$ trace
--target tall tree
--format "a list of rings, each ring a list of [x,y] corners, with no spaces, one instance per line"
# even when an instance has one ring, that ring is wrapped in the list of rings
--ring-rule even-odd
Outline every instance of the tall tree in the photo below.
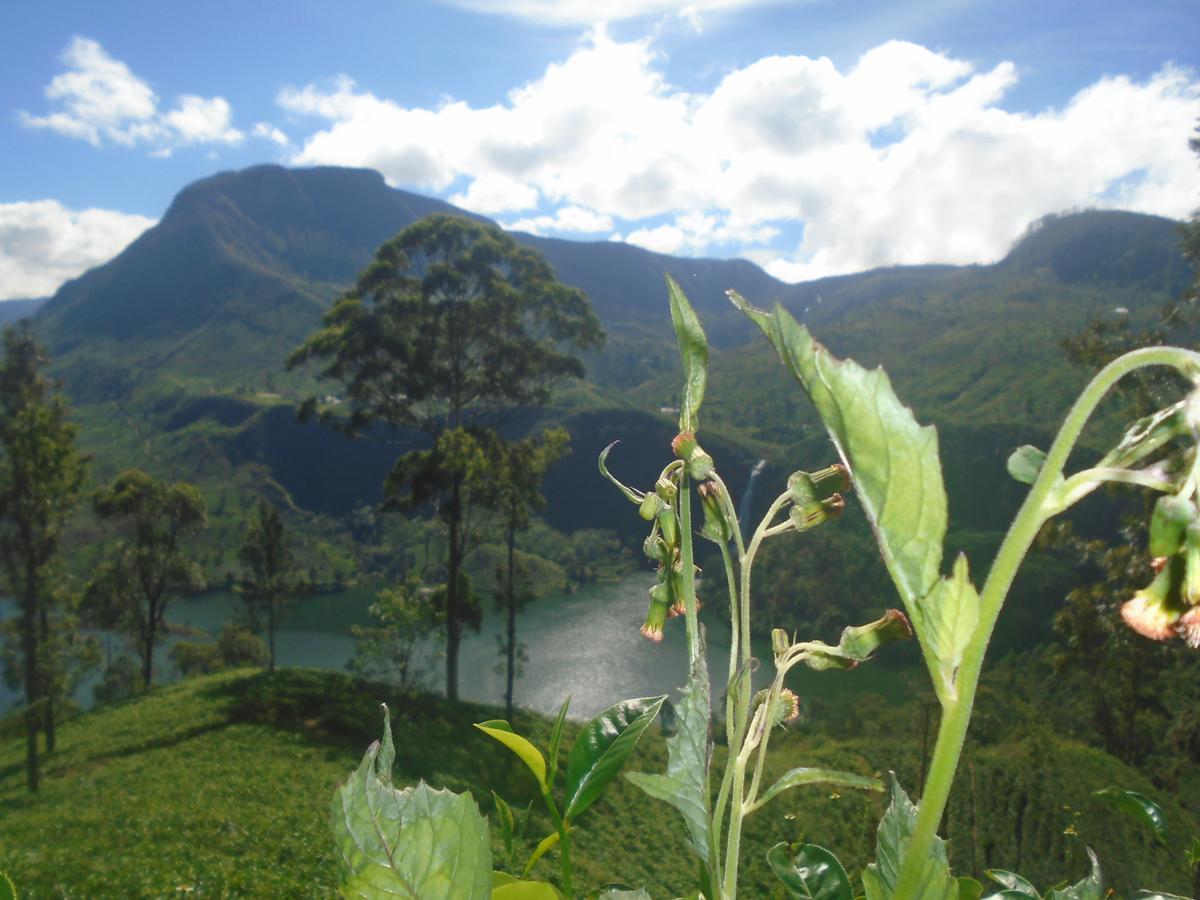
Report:
[[[113,597],[126,600],[124,622],[141,660],[144,687],[149,688],[152,682],[154,651],[164,631],[166,607],[175,595],[199,589],[204,584],[199,568],[188,556],[187,539],[207,526],[205,502],[196,487],[184,482],[166,484],[137,469],[128,469],[120,473],[109,486],[99,489],[94,496],[94,508],[99,518],[114,522],[124,534],[109,564],[100,571],[90,587],[113,591]]]
[[[545,430],[541,436],[510,442],[496,439],[490,454],[493,462],[487,469],[490,506],[500,518],[505,532],[507,553],[500,595],[501,604],[506,614],[506,630],[502,648],[505,655],[506,677],[506,718],[511,721],[518,646],[516,630],[516,617],[522,598],[517,589],[516,535],[529,527],[532,513],[542,508],[545,502],[540,490],[542,478],[550,465],[567,452],[569,436],[564,429]]]
[[[343,402],[318,408],[317,398],[310,398],[300,410],[356,434],[374,422],[424,433],[436,447],[442,435],[468,427],[493,425],[505,410],[544,404],[559,381],[584,374],[575,352],[600,346],[603,334],[584,294],[557,281],[552,268],[540,254],[519,244],[495,227],[464,218],[440,215],[419,220],[382,246],[355,286],[325,315],[323,326],[289,357],[289,367],[316,361],[323,376],[341,383]],[[422,471],[427,492],[436,486],[437,502],[447,529],[446,574],[446,696],[457,699],[459,641],[462,627],[458,584],[464,557],[465,473],[452,454],[433,454]],[[389,482],[394,487],[413,471],[402,456]]]
[[[248,608],[254,627],[258,629],[265,628],[267,635],[269,673],[275,671],[275,631],[279,618],[285,610],[288,601],[304,590],[304,584],[294,573],[294,560],[286,541],[285,529],[278,509],[265,500],[260,500],[249,524],[238,557],[244,573],[237,583],[237,588]]]
[[[28,322],[22,322],[3,332],[4,359],[0,367],[0,552],[8,591],[17,598],[21,614],[19,656],[26,701],[26,768],[28,789],[37,791],[39,778],[37,738],[39,726],[45,729],[48,751],[54,746],[54,704],[48,672],[43,671],[46,650],[51,638],[51,569],[57,556],[63,527],[81,495],[86,477],[86,462],[76,447],[76,427],[67,421],[67,406],[42,372],[47,361]]]

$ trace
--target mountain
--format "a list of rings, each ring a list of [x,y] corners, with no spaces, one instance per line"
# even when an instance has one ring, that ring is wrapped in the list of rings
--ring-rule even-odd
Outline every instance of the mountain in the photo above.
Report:
[[[31,316],[46,302],[46,298],[38,298],[36,299],[13,299],[0,302],[0,327]]]
[[[626,441],[621,458],[642,480],[654,478],[656,453],[674,433],[670,417],[658,411],[678,401],[678,362],[665,301],[664,272],[682,283],[704,323],[715,352],[704,423],[729,472],[743,473],[760,457],[770,458],[763,496],[811,452],[827,453],[803,399],[749,323],[725,299],[731,287],[758,305],[784,304],[837,353],[889,368],[901,397],[944,431],[944,442],[987,457],[1003,477],[1003,449],[1046,432],[1084,377],[1063,363],[1057,342],[1099,315],[1142,321],[1188,282],[1189,270],[1175,248],[1174,222],[1130,213],[1096,211],[1043,219],[997,265],[892,267],[794,285],[783,284],[747,261],[669,257],[615,242],[574,242],[518,233],[515,238],[543,253],[564,281],[586,290],[609,336],[605,351],[589,360],[589,382],[564,392],[554,409],[522,421],[565,423],[577,436],[574,454],[549,473],[547,518],[557,527],[631,527],[622,499],[592,477],[597,449],[618,436]],[[389,188],[376,171],[260,166],[207,178],[182,189],[162,219],[112,261],[65,285],[37,311],[35,322],[76,409],[99,480],[128,465],[202,483],[218,526],[211,548],[212,565],[240,534],[241,514],[264,491],[290,509],[294,522],[310,535],[315,553],[353,572],[355,548],[341,520],[378,499],[379,483],[397,452],[388,439],[350,442],[323,427],[295,423],[298,399],[321,388],[310,372],[284,372],[283,359],[319,324],[321,313],[371,259],[376,246],[429,212],[469,214],[441,201]],[[971,458],[947,469],[950,483],[973,484]],[[576,512],[586,500],[587,522]]]

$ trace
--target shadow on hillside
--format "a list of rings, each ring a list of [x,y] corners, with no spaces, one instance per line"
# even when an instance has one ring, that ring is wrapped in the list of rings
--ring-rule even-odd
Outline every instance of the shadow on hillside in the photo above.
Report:
[[[257,724],[304,735],[314,748],[323,749],[328,760],[347,764],[347,775],[371,743],[382,736],[383,718],[380,703],[388,704],[396,749],[395,776],[398,783],[424,779],[439,786],[460,790],[468,788],[467,774],[478,780],[481,772],[490,772],[488,780],[521,796],[528,793],[527,776],[507,752],[472,728],[472,724],[504,715],[496,708],[468,702],[451,703],[431,693],[401,693],[394,686],[328,671],[287,669],[271,674],[261,672],[214,684],[206,690],[228,703],[230,723]],[[523,728],[523,713],[514,724]]]

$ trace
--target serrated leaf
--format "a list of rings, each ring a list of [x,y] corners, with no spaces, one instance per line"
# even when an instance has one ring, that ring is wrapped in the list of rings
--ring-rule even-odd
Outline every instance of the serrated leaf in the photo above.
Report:
[[[551,733],[548,750],[549,766],[548,787],[552,786],[557,774],[562,732],[571,699],[569,695],[564,701],[560,709]]]
[[[1104,900],[1103,878],[1097,856],[1090,848],[1085,848],[1091,861],[1091,871],[1088,876],[1074,885],[1061,889],[1053,890],[1047,895],[1046,900]]]
[[[1015,892],[1020,895],[1040,899],[1040,894],[1032,884],[1022,877],[1009,871],[1000,869],[986,870],[986,875],[1006,889],[1004,893]]]
[[[708,358],[708,349],[706,337],[698,319],[682,289],[671,276],[667,274],[666,279],[668,288],[671,316],[675,331],[682,361],[684,380],[680,409],[679,428],[681,432],[694,432],[698,430],[698,413],[704,397]]]
[[[940,580],[933,590],[917,602],[913,623],[931,671],[939,697],[945,701],[956,697],[955,676],[964,652],[973,635],[979,619],[979,597],[970,580],[967,559],[961,553],[955,563],[951,577]]]
[[[832,785],[866,790],[883,791],[885,786],[879,779],[830,769],[797,767],[787,772],[762,794],[755,806],[761,807],[779,794],[794,787],[817,784]]]
[[[853,900],[853,895],[847,873],[834,854],[818,845],[804,844],[792,851],[786,843],[779,843],[767,852],[767,862],[783,884],[790,897],[806,900]]]
[[[564,896],[555,886],[547,882],[528,880],[513,880],[498,886],[494,885],[490,897],[494,900],[563,900]]]
[[[710,819],[707,774],[710,762],[710,685],[703,648],[694,661],[690,678],[677,714],[678,729],[675,735],[667,739],[668,763],[666,775],[638,773],[627,773],[627,779],[651,796],[674,806],[683,816],[692,848],[703,861],[709,861]]]
[[[574,819],[590,806],[615,776],[636,744],[641,735],[657,715],[666,695],[658,697],[627,700],[612,706],[587,723],[576,739],[569,754],[565,788],[566,794],[564,820]]]
[[[899,784],[895,774],[891,773],[890,803],[878,826],[876,861],[867,866],[862,877],[868,900],[896,900],[895,891],[907,848],[915,828],[917,810]],[[945,845],[941,838],[935,836],[918,882],[918,896],[925,900],[958,900],[958,882],[950,875]]]
[[[434,790],[423,782],[399,791],[391,785],[391,772],[381,764],[395,757],[389,722],[385,719],[384,741],[372,743],[358,768],[334,795],[332,807],[333,831],[341,858],[344,895],[363,898],[453,896],[472,897],[487,896],[491,880],[492,864],[487,824],[470,795]]]
[[[526,877],[537,862],[542,856],[559,843],[560,838],[560,834],[556,831],[541,840],[531,855],[524,868],[522,873],[522,877]]]
[[[775,348],[786,368],[800,381],[822,419],[854,481],[854,489],[875,534],[884,562],[911,616],[917,600],[929,592],[938,579],[947,519],[947,501],[941,471],[936,430],[930,426],[918,426],[911,411],[898,400],[883,369],[867,370],[851,360],[837,360],[779,305],[772,314],[754,308],[735,292],[729,292],[733,303],[760,327]]]
[[[515,733],[509,724],[503,720],[490,720],[482,723],[476,723],[474,727],[506,746],[523,761],[538,781],[539,786],[547,786],[547,769],[545,759],[537,748],[525,738]]]
[[[1047,455],[1039,449],[1030,445],[1023,445],[1013,452],[1007,460],[1007,471],[1014,480],[1026,484],[1033,484],[1040,472]]]
[[[1167,836],[1167,826],[1165,817],[1160,807],[1142,794],[1110,787],[1096,792],[1092,795],[1134,818],[1152,830],[1159,843],[1165,843]]]

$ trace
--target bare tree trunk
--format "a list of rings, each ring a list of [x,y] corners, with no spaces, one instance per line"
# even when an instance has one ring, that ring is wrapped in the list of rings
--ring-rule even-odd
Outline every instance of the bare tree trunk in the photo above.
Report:
[[[39,651],[36,612],[37,599],[36,576],[31,567],[26,566],[25,595],[23,605],[23,647],[26,696],[26,752],[27,786],[32,793],[39,789],[39,772],[37,738],[39,727],[39,710],[37,706],[42,687],[38,655]]]
[[[142,654],[144,689],[149,690],[152,682],[153,662],[153,653],[156,641],[157,619],[158,612],[157,603],[152,602],[148,603],[148,615],[143,637],[143,645]]]
[[[506,720],[511,721],[513,714],[513,704],[515,669],[516,629],[515,564],[515,530],[511,524],[508,530],[507,591],[507,631],[506,648],[507,660],[506,683]]]
[[[47,683],[43,685],[42,695],[44,700],[43,715],[43,727],[45,739],[45,747],[47,755],[55,751],[55,722],[52,685],[48,683],[52,676],[43,668],[41,676]],[[47,605],[44,601],[39,604],[40,648],[49,647],[49,626]]]
[[[461,565],[461,551],[460,544],[462,475],[457,472],[454,476],[448,512],[448,569],[446,597],[446,668],[447,678],[446,697],[451,700],[458,700],[458,659],[461,628],[459,621],[459,572]]]
[[[268,603],[268,632],[269,654],[269,674],[273,674],[275,669],[275,600],[272,596]]]

